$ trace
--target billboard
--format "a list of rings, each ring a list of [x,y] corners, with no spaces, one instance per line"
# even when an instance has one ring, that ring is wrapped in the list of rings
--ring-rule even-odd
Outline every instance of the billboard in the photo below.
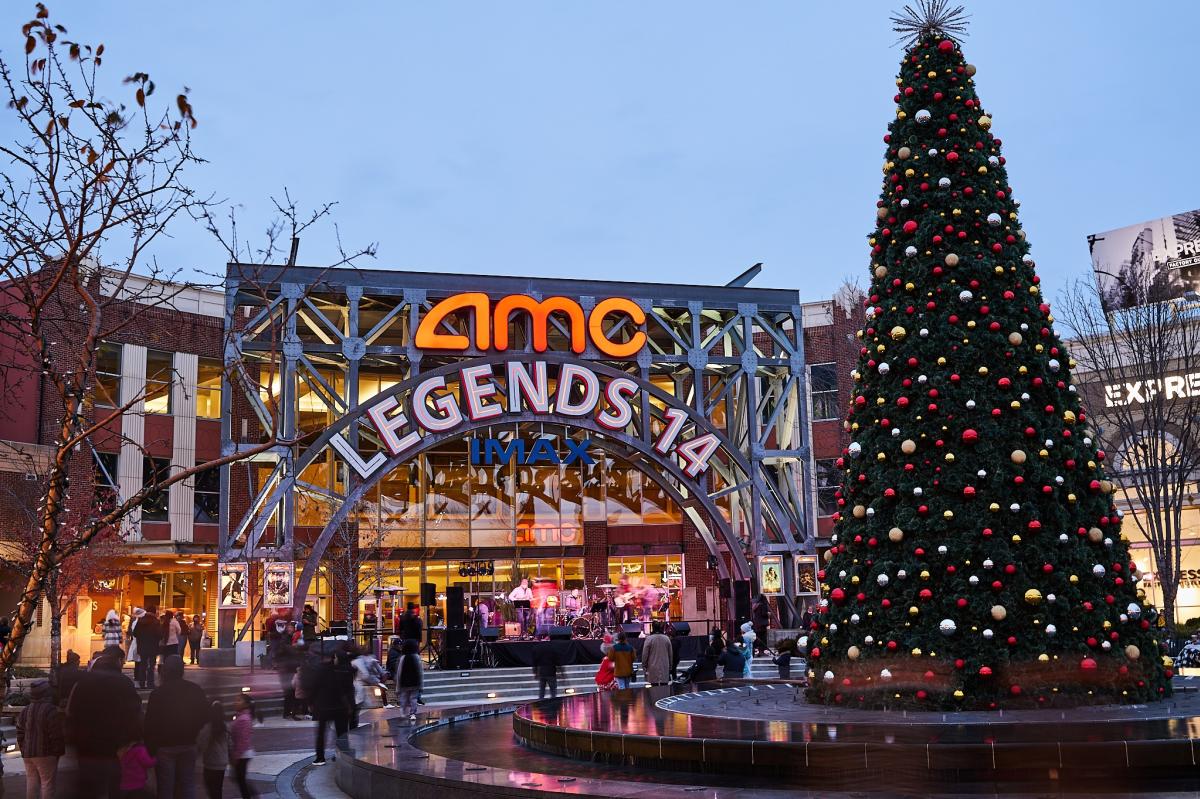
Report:
[[[248,605],[248,586],[247,582],[248,564],[244,562],[222,563],[218,565],[218,579],[219,593],[218,608],[222,610],[237,609],[246,609]]]
[[[1149,302],[1160,302],[1183,297],[1186,291],[1200,291],[1200,209],[1092,235],[1088,238],[1094,271],[1106,311],[1116,311]]]
[[[290,608],[293,603],[294,564],[290,562],[271,562],[264,565],[263,573],[264,577],[263,607],[274,608]]]

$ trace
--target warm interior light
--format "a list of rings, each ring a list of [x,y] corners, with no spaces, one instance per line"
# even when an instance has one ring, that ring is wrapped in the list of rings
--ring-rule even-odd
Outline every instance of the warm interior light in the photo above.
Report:
[[[148,560],[144,560],[140,561],[136,561],[135,564],[139,566],[149,566],[153,565],[153,562]]]
[[[195,563],[194,559],[178,559],[174,562],[180,565],[189,565]]]
[[[497,693],[493,692],[489,692],[487,695],[487,698],[492,699],[497,698]]]

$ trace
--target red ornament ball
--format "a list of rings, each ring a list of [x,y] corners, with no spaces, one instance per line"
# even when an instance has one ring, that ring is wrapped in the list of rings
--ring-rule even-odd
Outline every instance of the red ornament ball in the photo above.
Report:
[[[964,430],[961,436],[962,442],[966,444],[973,444],[978,441],[979,435],[976,430],[968,428],[969,429]]]
[[[845,593],[843,589],[839,588],[836,588],[831,591],[830,598],[834,603],[839,605],[844,603],[845,599]]]
[[[1097,668],[1097,663],[1094,659],[1089,657],[1082,660],[1080,664],[1080,669],[1083,671],[1095,671]]]
[[[952,41],[948,39],[943,39],[938,45],[938,50],[944,53],[952,51],[954,49],[954,45]]]

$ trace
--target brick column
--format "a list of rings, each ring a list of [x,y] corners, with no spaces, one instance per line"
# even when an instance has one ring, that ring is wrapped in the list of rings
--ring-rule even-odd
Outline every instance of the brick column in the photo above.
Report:
[[[584,576],[589,599],[594,586],[598,583],[605,583],[609,582],[608,565],[608,538],[606,522],[584,522]]]

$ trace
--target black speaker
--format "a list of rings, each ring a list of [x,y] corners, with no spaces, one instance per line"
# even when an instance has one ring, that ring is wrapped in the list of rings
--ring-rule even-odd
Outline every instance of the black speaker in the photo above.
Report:
[[[736,580],[733,584],[734,593],[735,613],[739,624],[750,620],[751,616],[751,585],[749,580]]]
[[[719,597],[722,599],[730,599],[732,595],[731,583],[733,582],[728,578],[722,578],[719,582]]]
[[[441,668],[449,670],[467,670],[471,669],[470,649],[464,646],[457,648],[448,648],[441,654],[440,661]]]
[[[679,621],[675,622],[671,622],[670,625],[673,629],[676,635],[685,637],[691,635],[691,631],[690,624],[685,621]]]
[[[447,597],[446,624],[448,628],[460,628],[465,626],[464,607],[464,589],[459,586],[451,586],[446,590]]]
[[[444,649],[466,648],[468,645],[468,634],[466,629],[462,627],[456,628],[447,628],[445,632],[444,643]]]
[[[621,624],[621,630],[625,633],[627,638],[632,639],[640,638],[643,631],[643,624],[636,622],[632,623],[625,623]]]
[[[429,583],[420,583],[420,604],[423,606],[433,606],[436,602],[436,588],[435,584]]]
[[[500,627],[482,627],[480,631],[480,636],[484,641],[493,642],[499,639],[502,631]]]
[[[569,626],[563,626],[555,625],[550,627],[549,634],[549,638],[552,640],[570,640],[572,636],[572,628]]]

